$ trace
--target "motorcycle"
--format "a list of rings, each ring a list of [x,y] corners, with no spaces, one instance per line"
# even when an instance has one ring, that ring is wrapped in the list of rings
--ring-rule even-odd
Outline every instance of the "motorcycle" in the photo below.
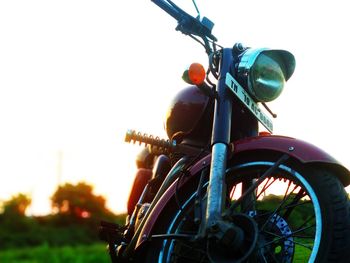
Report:
[[[221,48],[212,32],[214,23],[207,18],[193,17],[170,0],[151,0],[178,22],[177,30],[199,42],[205,48],[209,61],[208,69],[195,62],[184,73],[183,78],[190,86],[180,91],[170,105],[165,124],[165,128],[169,139],[165,140],[132,131],[127,132],[125,141],[143,143],[147,146],[137,158],[138,169],[128,202],[128,216],[126,224],[122,226],[107,222],[101,222],[100,233],[102,239],[108,242],[109,254],[113,262],[348,262],[350,250],[350,217],[347,194],[344,189],[350,182],[349,171],[326,152],[306,142],[289,137],[272,135],[273,123],[265,111],[276,117],[266,104],[280,95],[287,80],[292,76],[295,66],[294,56],[288,51],[262,48],[256,49],[245,47],[239,43],[230,48]],[[268,132],[259,132],[259,122],[265,127]]]

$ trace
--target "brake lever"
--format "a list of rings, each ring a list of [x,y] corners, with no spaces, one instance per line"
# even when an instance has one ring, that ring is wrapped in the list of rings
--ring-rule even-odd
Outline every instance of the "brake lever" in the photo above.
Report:
[[[207,37],[216,43],[217,39],[211,32],[212,29],[214,25],[214,23],[207,18],[203,17],[202,21],[187,14],[181,21],[178,21],[178,25],[176,28],[176,30],[181,32],[186,35],[195,35],[200,37],[203,38]]]

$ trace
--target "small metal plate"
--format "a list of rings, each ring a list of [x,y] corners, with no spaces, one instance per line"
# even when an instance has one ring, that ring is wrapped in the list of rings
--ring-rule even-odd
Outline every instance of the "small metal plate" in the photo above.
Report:
[[[272,133],[273,131],[273,124],[270,118],[261,110],[259,106],[244,89],[232,76],[229,72],[228,74],[227,72],[225,82],[232,92],[253,114],[262,124],[268,131]]]

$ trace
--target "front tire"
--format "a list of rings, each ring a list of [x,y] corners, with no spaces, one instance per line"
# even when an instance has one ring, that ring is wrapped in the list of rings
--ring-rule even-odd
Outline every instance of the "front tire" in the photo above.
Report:
[[[332,172],[314,167],[305,168],[300,165],[290,163],[279,167],[274,173],[261,182],[254,192],[236,208],[236,213],[243,213],[253,218],[259,229],[258,240],[255,255],[247,262],[281,262],[285,263],[296,262],[349,262],[350,244],[350,215],[347,195],[342,184]],[[158,221],[154,234],[179,234],[196,235],[199,227],[194,221],[194,205],[197,180],[191,182],[178,191],[177,198],[166,209]],[[147,262],[210,262],[206,251],[207,245],[205,240],[193,241],[174,239],[151,241],[151,248],[148,249]],[[227,186],[227,207],[236,202],[241,196],[244,191],[270,167],[275,163],[272,161],[264,159],[232,164],[227,170],[226,182]],[[207,183],[202,189],[205,194]]]

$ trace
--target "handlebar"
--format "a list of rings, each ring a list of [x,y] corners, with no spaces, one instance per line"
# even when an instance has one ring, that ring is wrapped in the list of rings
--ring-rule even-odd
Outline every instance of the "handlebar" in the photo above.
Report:
[[[214,25],[209,19],[204,17],[202,21],[193,17],[177,6],[173,2],[169,0],[150,0],[178,21],[178,25],[176,29],[187,35],[194,35],[198,36],[202,38],[208,38],[214,41],[217,41],[216,36],[212,35],[211,31]]]
[[[178,21],[181,21],[183,18],[183,16],[181,15],[178,7],[176,8],[163,0],[150,0],[153,2],[170,15]]]

